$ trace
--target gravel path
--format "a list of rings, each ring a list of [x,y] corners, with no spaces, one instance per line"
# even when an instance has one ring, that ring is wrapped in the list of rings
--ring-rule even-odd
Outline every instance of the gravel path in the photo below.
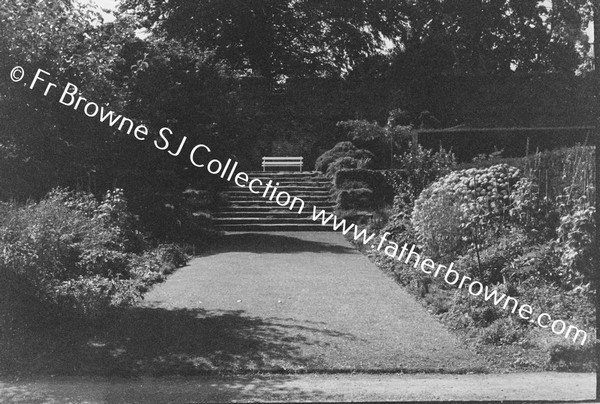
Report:
[[[184,377],[117,379],[87,378],[57,378],[32,381],[0,382],[0,402],[33,404],[42,403],[129,404],[231,402],[265,402],[272,401],[313,402],[332,401],[339,402],[394,401],[423,401],[452,400],[456,402],[475,401],[509,401],[527,402],[538,400],[549,402],[595,402],[595,374],[545,373],[527,373],[523,374],[480,375],[284,375],[265,377]]]
[[[291,233],[233,233],[225,237],[216,249],[194,260],[147,294],[144,303],[114,328],[109,334],[120,337],[108,345],[120,363],[119,369],[136,369],[136,374],[185,374],[211,372],[278,372],[347,371],[468,372],[485,368],[484,360],[468,350],[419,304],[352,247],[341,235],[331,232],[295,232]]]

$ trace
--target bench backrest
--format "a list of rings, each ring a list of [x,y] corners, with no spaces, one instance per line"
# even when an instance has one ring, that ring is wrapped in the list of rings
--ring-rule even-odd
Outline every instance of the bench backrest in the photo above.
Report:
[[[263,164],[266,163],[289,163],[302,164],[303,160],[303,157],[263,157]]]
[[[303,162],[303,157],[263,157],[262,167],[265,172],[267,167],[298,167],[302,172]]]

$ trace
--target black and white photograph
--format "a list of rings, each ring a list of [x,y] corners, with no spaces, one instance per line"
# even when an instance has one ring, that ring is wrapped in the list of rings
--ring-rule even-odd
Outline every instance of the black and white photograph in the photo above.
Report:
[[[600,401],[596,307],[600,301],[600,200],[597,196],[600,134],[600,0],[0,0],[0,403],[49,404],[127,404],[269,402],[419,402],[590,403]]]

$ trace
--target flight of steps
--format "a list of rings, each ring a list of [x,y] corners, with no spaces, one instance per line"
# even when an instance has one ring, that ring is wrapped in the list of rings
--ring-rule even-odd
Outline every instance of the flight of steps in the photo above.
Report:
[[[265,184],[272,180],[273,184],[280,183],[277,186],[278,192],[284,191],[290,194],[292,198],[297,197],[303,200],[305,204],[302,214],[297,214],[301,203],[297,202],[292,211],[287,207],[281,207],[274,201],[268,201],[269,192],[266,199],[262,197],[265,187],[253,187],[256,192],[260,190],[260,194],[253,194],[246,188],[241,188],[233,183],[223,194],[228,201],[218,212],[213,215],[213,223],[216,230],[225,231],[320,231],[331,230],[331,226],[324,226],[312,220],[313,206],[333,213],[334,203],[331,197],[331,180],[319,173],[311,172],[247,172],[251,179],[258,178]]]

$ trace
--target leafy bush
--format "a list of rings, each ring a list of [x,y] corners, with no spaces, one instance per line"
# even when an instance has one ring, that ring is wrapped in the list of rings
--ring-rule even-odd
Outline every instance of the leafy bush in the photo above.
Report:
[[[470,169],[453,172],[437,181],[423,191],[415,202],[412,219],[420,244],[436,259],[441,258],[452,260],[465,251],[467,247],[475,243],[481,245],[490,234],[495,235],[509,219],[509,210],[514,202],[514,191],[521,177],[520,170],[506,165],[497,165],[483,169]]]
[[[393,162],[393,155],[394,151],[399,149],[404,142],[413,135],[412,128],[410,121],[410,113],[399,109],[390,110],[386,126],[381,126],[376,122],[369,122],[365,120],[351,120],[338,122],[337,126],[347,129],[352,138],[355,143],[376,153],[379,162],[384,160],[392,166]]]
[[[160,261],[162,265],[163,269],[163,273],[168,273],[175,269],[183,266],[189,261],[189,257],[181,247],[175,244],[160,244],[156,249],[152,250],[152,253],[155,254]]]
[[[512,317],[508,317],[506,318],[502,318],[495,321],[487,327],[479,329],[476,339],[480,342],[488,344],[499,345],[507,345],[522,341],[526,334],[525,328],[514,321]]]
[[[346,156],[339,158],[329,165],[326,174],[327,176],[332,178],[335,177],[336,173],[344,169],[356,169],[369,168],[371,159],[358,159],[351,157]]]
[[[555,200],[560,196],[565,194],[565,189],[569,200],[577,200],[583,196],[591,201],[595,192],[594,187],[595,171],[594,154],[594,146],[577,146],[536,153],[520,158],[497,158],[460,165],[459,169],[476,168],[480,169],[499,164],[507,164],[517,168],[528,178],[536,184],[536,193],[539,200],[546,198],[550,200]]]
[[[560,225],[558,228],[558,241],[562,253],[561,258],[561,263],[565,269],[563,282],[574,287],[591,282],[594,278],[594,259],[595,251],[594,240],[596,228],[595,219],[595,208],[586,203],[584,203],[577,209],[564,215],[560,219]]]
[[[139,249],[146,246],[144,239],[133,226],[133,219],[127,210],[127,203],[120,190],[109,191],[101,201],[87,194],[69,192],[62,189],[56,189],[38,203],[30,203],[24,207],[12,206],[0,219],[0,270],[6,279],[13,279],[27,285],[33,299],[46,303],[56,315],[81,317],[88,319],[100,317],[115,308],[130,304],[139,298],[149,285],[164,278],[164,269],[167,265],[180,264],[186,259],[174,247],[162,247],[155,252],[147,251],[139,253]]]
[[[448,311],[443,317],[452,329],[468,329],[473,330],[479,328],[483,328],[487,327],[500,318],[508,317],[510,312],[505,310],[486,301],[479,296],[473,296],[464,291],[455,291],[453,300]],[[504,292],[503,288],[502,286],[498,287],[499,292]]]
[[[463,272],[469,276],[487,284],[511,281],[515,279],[507,276],[506,269],[511,267],[515,259],[523,253],[526,242],[526,235],[516,232],[512,232],[495,239],[494,243],[480,251],[472,249],[458,259],[456,265]],[[520,270],[515,271],[517,276],[527,276],[531,274],[521,273]]]
[[[581,327],[590,329],[594,327],[595,313],[596,312],[592,296],[581,290],[566,291],[562,289],[557,285],[551,285],[534,279],[530,279],[518,287],[518,293],[521,297],[521,300],[537,308],[541,312],[546,312],[551,314],[553,318],[568,321]]]
[[[401,245],[405,243],[413,244],[417,238],[410,216],[410,214],[406,214],[403,208],[404,204],[398,197],[394,199],[394,203],[387,223],[382,231],[390,233],[390,239]]]
[[[315,164],[315,170],[326,173],[330,165],[340,158],[345,157],[350,157],[357,160],[368,159],[373,160],[374,156],[372,153],[366,150],[355,147],[351,142],[345,141],[337,144],[330,150],[322,154],[317,160]]]
[[[405,200],[407,205],[411,207],[413,202],[425,188],[436,180],[450,173],[453,168],[456,164],[456,159],[453,153],[447,151],[440,147],[438,151],[434,153],[433,150],[423,148],[419,143],[416,147],[410,147],[410,151],[394,157],[396,170],[387,170],[384,174],[388,182],[394,189],[395,195]]]

